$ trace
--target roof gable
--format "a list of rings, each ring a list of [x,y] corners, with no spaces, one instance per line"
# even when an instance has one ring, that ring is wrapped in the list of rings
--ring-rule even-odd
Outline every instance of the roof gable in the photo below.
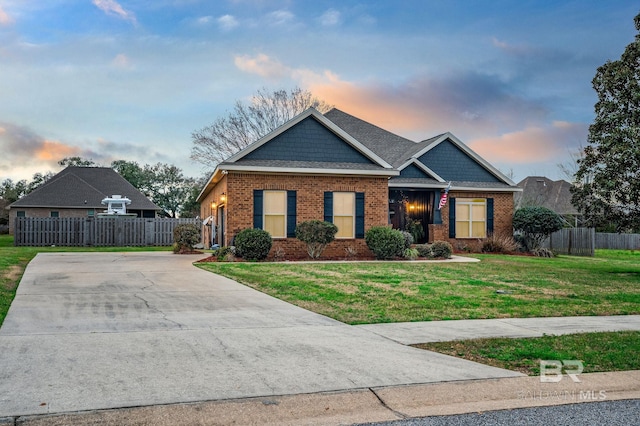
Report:
[[[437,140],[429,144],[424,148],[413,155],[417,159],[444,179],[448,181],[483,182],[505,183],[510,186],[516,186],[512,181],[481,157],[450,133],[446,133]]]
[[[324,155],[327,149],[321,144],[313,148],[313,144],[304,143],[305,138],[310,137],[317,142],[328,135],[323,131],[328,131],[334,134],[337,138],[324,139],[335,147],[340,142],[355,150],[360,155],[356,156],[349,150],[349,159],[359,158],[354,164],[372,164],[385,169],[392,169],[392,166],[374,152],[336,125],[313,108],[309,109],[295,117],[275,130],[224,161],[221,165],[227,165],[231,163],[239,163],[243,159],[258,151],[275,140],[275,146],[274,150],[269,149],[256,155],[265,157],[266,160],[281,160],[290,161],[290,154],[283,154],[283,147],[292,147],[292,142],[297,140],[306,156],[312,158],[314,153]],[[279,136],[300,125],[303,122],[300,129],[294,130],[292,134],[281,139]],[[321,127],[316,126],[310,122],[306,121],[310,118],[315,120]],[[275,154],[279,156],[287,155],[287,158],[267,158]],[[305,135],[304,129],[310,130],[311,134]],[[308,161],[318,162],[317,158]],[[345,159],[339,159],[340,162],[345,163]],[[346,152],[342,146],[341,152]],[[363,161],[362,156],[368,161]]]
[[[271,139],[266,143],[245,155],[240,161],[247,160],[275,160],[298,161],[337,162],[375,164],[372,160],[364,155],[347,142],[316,120],[313,116],[309,116]]]

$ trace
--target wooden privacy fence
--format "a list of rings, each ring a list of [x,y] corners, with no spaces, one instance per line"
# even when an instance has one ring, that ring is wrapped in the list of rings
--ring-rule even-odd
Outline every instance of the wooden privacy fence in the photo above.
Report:
[[[640,250],[640,234],[605,233],[596,233],[596,238],[595,247],[598,249],[607,249]]]
[[[543,244],[543,247],[549,248],[557,253],[562,254],[581,256],[594,256],[595,252],[595,228],[565,228],[553,233]]]
[[[115,246],[119,247],[130,246],[169,246],[173,244],[173,229],[179,224],[191,224],[200,225],[200,221],[196,219],[134,218],[128,217],[88,218],[44,218],[18,217],[15,222],[14,233],[14,246]]]

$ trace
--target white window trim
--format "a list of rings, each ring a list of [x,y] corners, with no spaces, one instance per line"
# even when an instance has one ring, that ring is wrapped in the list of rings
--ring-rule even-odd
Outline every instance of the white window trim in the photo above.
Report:
[[[355,227],[356,225],[356,192],[340,191],[334,191],[333,194],[334,199],[334,203],[333,220],[334,225],[335,223],[335,217],[349,217],[349,215],[335,215],[335,194],[337,193],[352,194],[353,198],[352,207],[352,214],[350,215],[352,218],[352,236],[344,236],[338,237],[336,234],[336,239],[346,240],[349,239],[355,239],[355,235],[356,231]]]
[[[476,201],[472,201],[480,198],[456,198],[456,215],[455,219],[456,223],[456,238],[463,239],[468,239],[487,238],[487,198],[482,198],[483,202]],[[473,236],[473,205],[480,205],[484,206],[484,236]],[[457,213],[458,215],[458,206],[472,206],[469,208],[468,233],[469,237],[459,237],[458,235],[459,231]],[[480,222],[479,220],[474,222]]]
[[[266,213],[266,193],[284,193],[284,213],[283,211],[284,219],[284,235],[280,236],[271,235],[272,239],[287,239],[287,205],[288,199],[286,190],[263,190],[263,204],[262,209],[263,213],[262,217],[263,225],[262,227],[265,231],[266,223],[266,216],[274,216]]]

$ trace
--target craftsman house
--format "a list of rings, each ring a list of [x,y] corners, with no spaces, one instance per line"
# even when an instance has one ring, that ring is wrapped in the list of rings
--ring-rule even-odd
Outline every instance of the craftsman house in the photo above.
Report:
[[[512,233],[513,194],[521,189],[449,132],[420,142],[410,141],[334,108],[323,115],[314,109],[309,109],[218,165],[200,194],[201,215],[215,225],[205,228],[204,240],[208,245],[212,241],[222,246],[231,244],[235,235],[242,229],[253,227],[267,230],[274,239],[274,250],[281,247],[288,256],[304,256],[305,246],[295,238],[296,223],[314,219],[329,221],[338,226],[337,240],[328,246],[325,256],[344,256],[346,249],[354,249],[361,253],[367,252],[364,236],[366,231],[373,226],[386,225],[409,230],[422,242],[445,240],[455,243],[476,242],[495,232]],[[438,210],[441,194],[449,185],[448,202]]]
[[[32,192],[8,206],[9,214],[10,233],[14,228],[13,223],[16,217],[92,217],[104,211],[108,207],[101,202],[106,198],[116,195],[128,198],[130,202],[126,208],[127,213],[147,218],[154,218],[161,208],[156,205],[137,189],[111,168],[99,167],[78,167],[70,166],[60,172]]]

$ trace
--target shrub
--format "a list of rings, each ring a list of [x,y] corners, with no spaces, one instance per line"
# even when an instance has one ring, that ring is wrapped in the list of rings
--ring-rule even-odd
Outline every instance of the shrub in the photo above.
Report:
[[[380,226],[369,228],[364,238],[367,246],[374,254],[377,259],[389,259],[403,254],[405,240],[403,234],[399,231],[388,227]]]
[[[404,239],[404,248],[406,249],[410,248],[414,241],[414,237],[413,236],[410,232],[406,231],[401,231],[402,234]]]
[[[414,260],[419,257],[419,253],[417,249],[413,248],[406,248],[404,251],[403,256],[408,259],[410,260]]]
[[[200,229],[196,224],[183,224],[175,227],[173,231],[173,236],[174,240],[173,249],[174,253],[178,253],[189,252],[193,250],[193,246],[201,242]]]
[[[307,252],[311,258],[318,258],[329,243],[333,242],[338,229],[334,224],[318,220],[310,220],[297,225],[295,232],[296,238],[307,244]]]
[[[552,233],[563,228],[563,223],[560,216],[548,208],[536,206],[524,207],[517,210],[514,215],[513,220],[513,226],[516,231],[522,233],[526,246],[529,251],[533,251],[541,246],[542,242]]]
[[[271,248],[272,244],[271,235],[265,230],[248,228],[240,231],[235,237],[236,254],[241,257],[247,260],[262,260],[266,258]]]
[[[420,257],[429,258],[433,257],[433,255],[431,249],[431,245],[427,244],[419,244],[415,245],[415,248],[418,252],[418,256]]]
[[[228,247],[221,247],[217,249],[212,252],[212,256],[216,256],[218,261],[232,261],[234,258],[235,248],[230,246],[226,246]]]
[[[482,252],[497,253],[510,253],[515,252],[518,248],[518,244],[511,235],[501,235],[491,234],[483,243],[482,248]]]
[[[449,242],[443,241],[435,241],[431,246],[431,250],[433,258],[443,258],[447,259],[451,257],[453,250],[452,246]]]
[[[552,250],[551,250],[547,248],[539,247],[533,250],[532,249],[532,254],[538,257],[543,257],[550,258],[555,257],[555,255]]]

